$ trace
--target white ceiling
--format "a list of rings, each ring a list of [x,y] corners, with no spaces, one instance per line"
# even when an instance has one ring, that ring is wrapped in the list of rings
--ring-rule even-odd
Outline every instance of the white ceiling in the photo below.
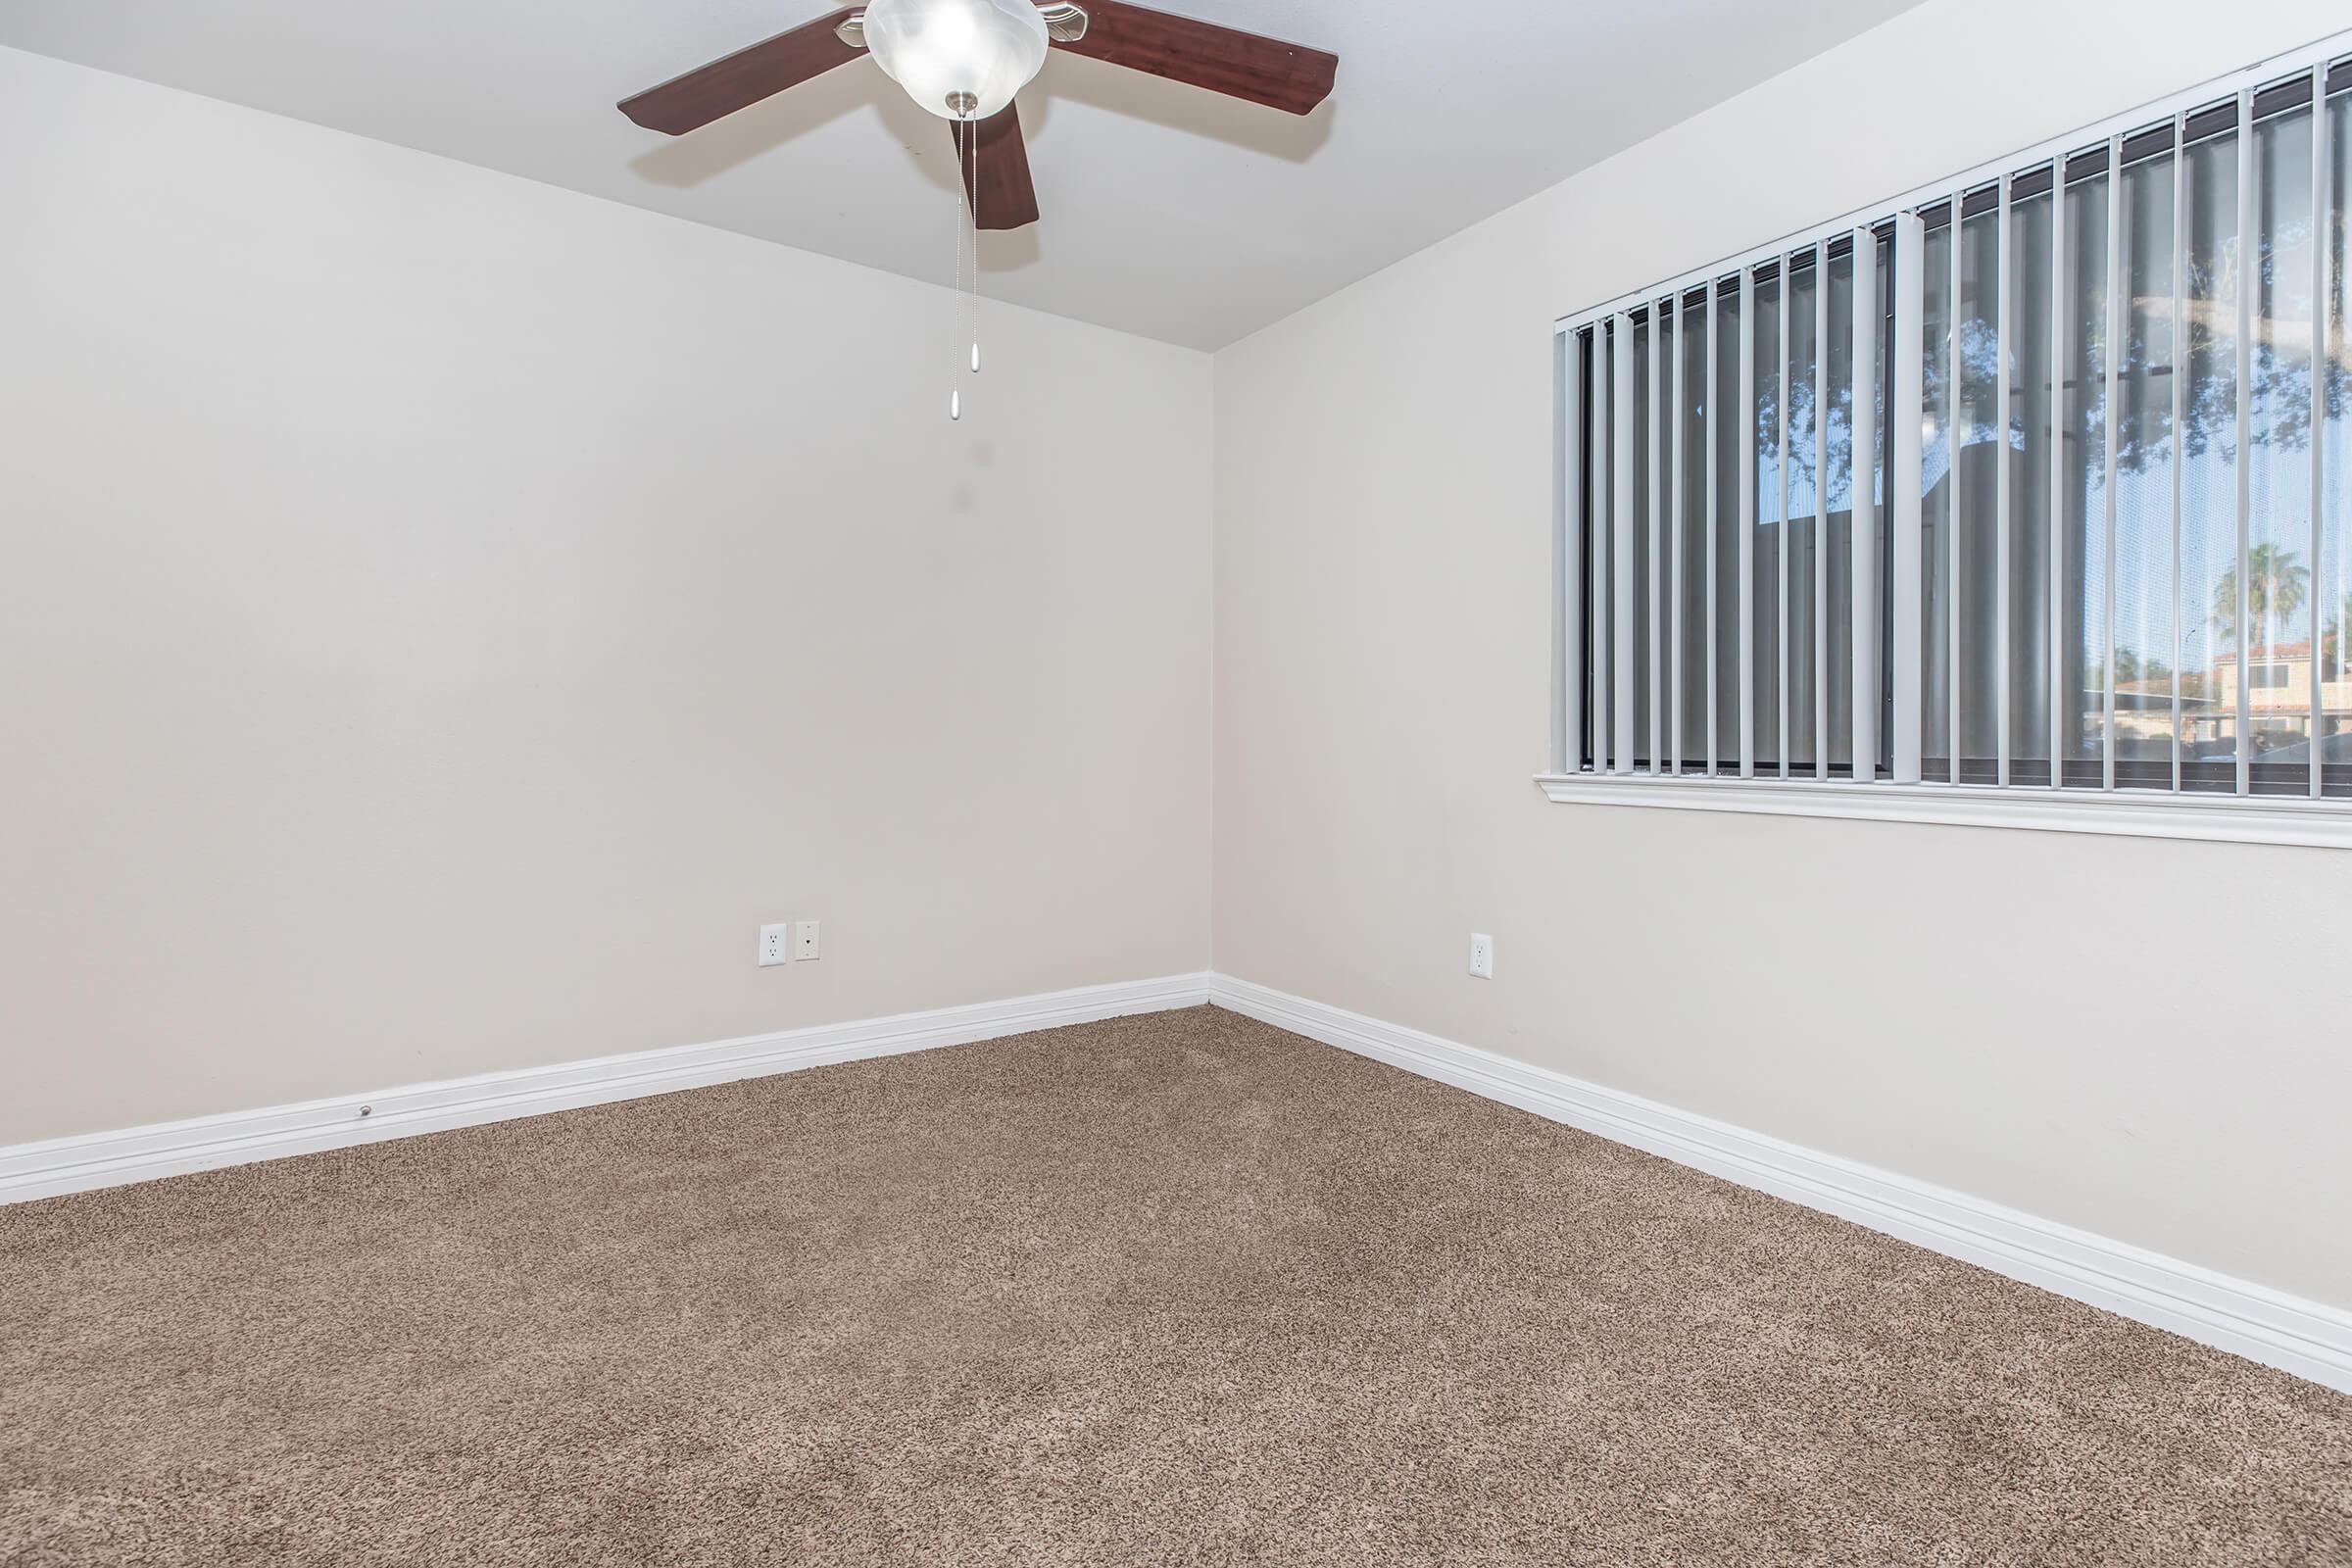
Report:
[[[1332,50],[1342,58],[1334,99],[1303,120],[1057,52],[1020,100],[1044,220],[1030,229],[982,237],[985,292],[1059,314],[1202,349],[1222,346],[1903,10],[1907,0],[1157,0],[1163,8]],[[834,8],[823,0],[0,0],[0,42],[906,274],[945,282],[953,262],[955,166],[947,127],[905,99],[869,62],[857,62],[677,141],[638,128],[612,107],[628,94]]]

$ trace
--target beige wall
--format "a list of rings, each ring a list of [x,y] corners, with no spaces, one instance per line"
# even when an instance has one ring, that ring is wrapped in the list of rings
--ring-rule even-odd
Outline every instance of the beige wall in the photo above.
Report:
[[[2207,0],[1937,0],[1222,353],[1217,361],[1216,964],[1237,976],[1473,1044],[2339,1304],[2351,1304],[2352,854],[1546,804],[1532,786],[1547,743],[1551,321],[1558,316],[2142,102],[2345,24],[2339,2],[2216,7]],[[1470,931],[1497,937],[1497,978],[1465,975]]]
[[[988,311],[988,367],[961,426],[946,421],[952,315],[945,291],[416,154],[0,49],[0,1144],[805,1024],[1200,969],[1207,954],[1210,367],[1205,357],[1023,312]],[[760,971],[751,955],[762,919],[822,917],[822,960]]]
[[[1214,473],[1214,960],[1240,976],[1452,1037],[2347,1305],[2352,855],[1545,805],[1532,788],[1546,737],[1549,321],[1557,315],[2316,35],[2342,20],[2335,4],[1935,3],[1223,353],[1206,359],[1047,318],[992,311],[990,369],[961,427],[943,421],[946,296],[898,279],[252,113],[0,50],[0,298],[9,301],[0,410],[0,1144],[487,1070],[1196,968],[1210,957],[1211,477]],[[748,954],[759,921],[822,916],[824,959],[761,972]],[[1496,981],[1462,973],[1471,929],[1500,939]]]

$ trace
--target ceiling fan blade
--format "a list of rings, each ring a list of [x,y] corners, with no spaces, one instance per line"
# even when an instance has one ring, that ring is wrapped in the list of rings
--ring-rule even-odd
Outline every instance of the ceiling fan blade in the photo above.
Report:
[[[841,10],[751,46],[626,99],[617,106],[630,120],[646,128],[676,136],[691,131],[859,57],[865,51],[852,47],[835,31],[842,23],[860,14],[856,8]]]
[[[1089,22],[1083,38],[1056,41],[1054,47],[1299,115],[1308,113],[1331,93],[1339,60],[1332,54],[1114,0],[1080,0]]]
[[[971,127],[972,144],[969,160],[964,160],[966,127],[955,122],[951,126],[977,227],[983,230],[1011,230],[1038,221],[1039,213],[1025,142],[1015,105],[1007,105],[1003,111]]]

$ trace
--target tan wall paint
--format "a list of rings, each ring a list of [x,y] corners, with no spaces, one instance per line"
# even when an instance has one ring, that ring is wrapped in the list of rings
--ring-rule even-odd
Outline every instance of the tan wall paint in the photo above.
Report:
[[[1199,966],[1209,947],[1210,382],[1202,358],[1039,317],[993,312],[991,369],[961,429],[939,421],[943,296],[903,281],[267,117],[0,51],[0,205],[20,241],[0,246],[0,294],[12,307],[0,401],[0,1142]],[[1553,316],[2327,30],[2334,5],[1935,3],[1228,351],[1215,364],[1215,961],[1242,976],[1464,1040],[2329,1300],[2352,1304],[2343,1000],[2352,994],[2352,857],[2311,852],[1547,806],[1532,790],[1545,736],[1548,323]],[[823,915],[824,960],[762,973],[748,958],[759,920]],[[2292,980],[2242,995],[2179,979],[2184,962]],[[1500,938],[1498,980],[1462,974],[1468,930]]]
[[[2352,854],[1548,805],[1529,781],[1546,762],[1551,322],[1558,316],[2175,90],[2345,24],[2341,4],[1937,0],[1221,353],[1217,367],[1216,964],[1237,976],[1486,1048],[2339,1304],[2352,1304]],[[1497,979],[1465,975],[1470,931],[1497,937]]]
[[[944,417],[955,349],[946,291],[245,110],[0,49],[0,1144],[498,1069],[1201,968],[1207,943],[1210,364],[1205,357],[1021,311],[988,310],[988,368],[959,427]],[[751,959],[762,919],[822,917],[823,959],[763,972]]]

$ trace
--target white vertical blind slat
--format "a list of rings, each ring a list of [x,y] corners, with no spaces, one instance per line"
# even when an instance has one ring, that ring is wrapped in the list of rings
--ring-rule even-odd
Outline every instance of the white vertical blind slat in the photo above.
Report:
[[[1612,770],[1619,773],[1632,773],[1637,743],[1635,700],[1635,536],[1637,525],[1635,503],[1635,348],[1630,314],[1615,317],[1613,365],[1614,388],[1612,416],[1614,502],[1612,577],[1613,683],[1612,710],[1614,729]]]
[[[1663,301],[1652,301],[1648,314],[1648,504],[1646,519],[1647,662],[1648,762],[1651,773],[1663,773],[1665,751],[1664,632],[1666,612],[1663,601],[1667,493],[1664,460],[1665,308]]]
[[[2117,787],[2117,681],[2116,659],[2118,486],[2121,425],[2120,371],[2126,344],[2123,254],[2126,241],[2122,172],[2122,137],[2110,139],[2107,158],[2106,294],[2103,409],[2104,450],[2103,496],[2102,787],[2110,791]]]
[[[1775,523],[1775,553],[1778,569],[1777,634],[1780,652],[1777,661],[1778,772],[1784,779],[1791,775],[1790,677],[1794,644],[1789,612],[1791,554],[1789,536],[1790,468],[1788,407],[1793,308],[1793,255],[1783,255],[1779,265],[1778,369],[1775,454],[1778,497]]]
[[[1718,645],[1718,546],[1719,493],[1717,422],[1720,383],[1716,368],[1717,285],[1710,281],[1700,317],[1700,362],[1705,381],[1703,394],[1705,458],[1705,536],[1706,662],[1705,671],[1707,751],[1705,760],[1705,776],[1716,776],[1720,758],[1718,669],[1720,655]]]
[[[1994,693],[1996,782],[2004,787],[2012,782],[2011,562],[2013,548],[2015,466],[2010,445],[2012,375],[2014,270],[2012,264],[2012,177],[2003,174],[1998,185],[1995,253],[1995,377],[1993,434],[1995,507],[1994,568]]]
[[[1925,364],[1924,302],[1925,228],[1917,214],[1905,212],[1896,217],[1892,274],[1894,329],[1888,404],[1892,450],[1887,478],[1893,597],[1891,781],[1898,784],[1919,783],[1922,772],[1924,643],[1923,635],[1924,549],[1923,529]]]
[[[1685,466],[1684,441],[1687,345],[1684,337],[1688,329],[1683,296],[1673,299],[1674,338],[1671,355],[1669,491],[1670,579],[1668,594],[1668,753],[1671,772],[1679,775],[1683,765],[1683,662],[1687,635],[1682,613],[1685,601]]]
[[[1961,315],[1963,194],[1955,191],[1950,201],[1947,368],[1945,438],[1947,448],[1945,540],[1946,666],[1947,749],[1951,782],[1960,782],[1963,697],[1961,680],[1962,623],[1960,601],[1962,495],[1962,450],[1965,433],[1961,425]]]
[[[2328,361],[2328,251],[2335,228],[2331,205],[2330,140],[2327,123],[2327,65],[2315,65],[2311,74],[2311,200],[2313,243],[2312,318],[2313,344],[2309,408],[2310,502],[2310,566],[2316,586],[2327,560],[2324,553],[2326,381]],[[2310,760],[2309,795],[2316,800],[2323,796],[2324,776],[2323,594],[2316,590],[2307,595],[2309,615],[2310,688],[2308,726]],[[2341,629],[2338,636],[2352,638],[2352,625]]]
[[[1757,450],[1755,397],[1755,280],[1753,268],[1741,270],[1739,315],[1739,355],[1740,401],[1737,414],[1740,423],[1740,508],[1737,518],[1739,553],[1740,702],[1740,777],[1753,777],[1756,771],[1755,715],[1754,551],[1758,502],[1756,491]]]
[[[2048,364],[2049,448],[2047,555],[2048,738],[2052,787],[2063,786],[2066,752],[2064,720],[2067,704],[2066,661],[2063,653],[2066,593],[2065,439],[2068,426],[2065,369],[2069,332],[2065,158],[2055,159],[2052,172],[2050,323]]]
[[[1869,227],[1854,230],[1851,301],[1852,380],[1851,385],[1849,513],[1851,693],[1849,709],[1849,751],[1856,782],[1874,781],[1879,748],[1881,673],[1880,639],[1881,628],[1879,536],[1877,502],[1880,310],[1876,236]]]
[[[1593,763],[1595,772],[1609,772],[1613,739],[1613,632],[1610,615],[1614,577],[1608,557],[1613,534],[1613,441],[1609,423],[1613,385],[1610,369],[1608,321],[1595,322],[1591,330],[1592,350],[1591,399],[1588,411],[1591,513],[1589,517],[1592,574],[1588,588],[1592,672],[1590,692]]]
[[[1828,466],[1829,255],[1826,241],[1814,250],[1815,323],[1812,391],[1814,525],[1811,537],[1815,578],[1812,596],[1815,777],[1829,778],[1831,695],[1830,662],[1830,553],[1828,541]]]
[[[2236,541],[2234,578],[2236,595],[2235,721],[2236,794],[2251,793],[2251,659],[2256,629],[2252,623],[2250,566],[2251,529],[2251,398],[2254,275],[2241,264],[2236,286],[2235,462],[2234,466]],[[2258,239],[2254,232],[2255,167],[2252,88],[2242,89],[2237,96],[2237,252],[2242,261],[2255,255]]]
[[[2173,238],[2171,273],[2169,380],[2171,392],[2169,434],[2171,535],[2172,716],[2171,784],[2175,793],[2183,790],[2184,733],[2184,697],[2180,673],[2184,649],[2183,583],[2183,514],[2185,448],[2181,435],[2185,426],[2186,326],[2182,301],[2186,259],[2186,118],[2183,112],[2175,116],[2173,130]]]
[[[1582,402],[1584,336],[1571,332],[1555,339],[1555,379],[1560,434],[1555,444],[1555,481],[1560,493],[1555,587],[1557,631],[1554,664],[1560,692],[1553,742],[1553,771],[1564,773],[1580,767],[1583,742],[1584,663],[1583,550],[1586,537],[1581,453],[1584,428]]]

